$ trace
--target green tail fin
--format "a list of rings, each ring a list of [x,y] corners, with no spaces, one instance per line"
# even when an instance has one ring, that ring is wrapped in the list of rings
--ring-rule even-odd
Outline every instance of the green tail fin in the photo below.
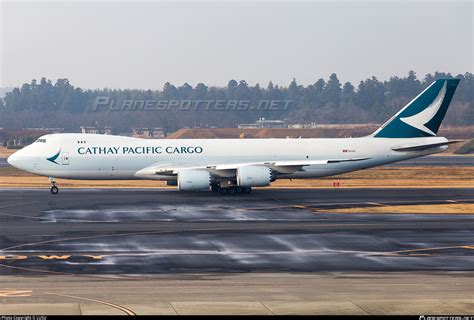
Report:
[[[410,102],[400,111],[371,135],[376,138],[403,138],[436,136],[437,133],[459,82],[459,79],[441,79],[435,81],[426,89]]]

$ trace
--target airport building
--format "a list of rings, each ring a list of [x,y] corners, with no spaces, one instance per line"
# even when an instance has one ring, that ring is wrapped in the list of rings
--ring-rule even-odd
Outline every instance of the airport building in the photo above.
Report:
[[[163,128],[158,127],[156,128],[132,128],[132,137],[143,138],[165,138],[166,136],[165,132]]]

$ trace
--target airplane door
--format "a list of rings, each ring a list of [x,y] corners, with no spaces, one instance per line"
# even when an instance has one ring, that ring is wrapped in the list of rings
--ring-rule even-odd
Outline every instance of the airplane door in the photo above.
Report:
[[[34,170],[39,170],[39,166],[40,158],[36,158],[34,162]]]
[[[69,165],[69,154],[68,152],[64,152],[62,155],[62,164],[65,165]]]

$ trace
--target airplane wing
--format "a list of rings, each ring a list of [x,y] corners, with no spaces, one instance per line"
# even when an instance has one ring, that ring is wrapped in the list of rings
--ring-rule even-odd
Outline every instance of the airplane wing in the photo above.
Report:
[[[352,158],[338,159],[316,160],[299,160],[279,161],[257,162],[238,163],[218,164],[207,165],[207,166],[191,164],[163,164],[150,166],[139,171],[135,174],[138,177],[153,179],[154,176],[175,176],[182,170],[205,170],[216,176],[225,177],[231,177],[235,176],[237,168],[244,166],[265,166],[271,169],[273,172],[281,174],[287,174],[303,170],[303,167],[314,165],[326,165],[336,163],[361,161],[371,159],[366,157],[364,158]]]
[[[204,168],[201,166],[190,164],[173,164],[170,163],[166,164],[153,165],[142,169],[135,173],[135,176],[140,177],[147,178],[151,178],[154,176],[173,176],[177,174],[180,170],[189,169],[200,168]]]
[[[443,142],[430,144],[416,145],[405,145],[393,147],[391,150],[404,152],[405,151],[421,151],[441,146],[443,146],[455,143],[463,142],[463,140],[450,140],[452,141],[447,141]]]

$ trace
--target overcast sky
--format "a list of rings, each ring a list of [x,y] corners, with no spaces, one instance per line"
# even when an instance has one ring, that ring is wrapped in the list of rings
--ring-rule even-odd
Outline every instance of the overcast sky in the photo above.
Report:
[[[307,85],[336,72],[340,80],[355,82],[373,75],[383,80],[393,75],[404,76],[411,68],[420,76],[437,70],[455,73],[473,72],[473,0],[465,1],[403,1],[285,2],[157,2],[69,2],[63,1],[41,2],[1,2],[1,54],[0,87],[15,86],[44,76],[51,79],[68,78],[73,85],[89,88],[140,88],[161,89],[166,80],[178,86],[186,82],[194,86],[199,82],[219,86],[226,85],[229,79],[244,80],[253,85],[258,82],[265,87],[269,81],[287,86],[294,76],[298,83]]]

